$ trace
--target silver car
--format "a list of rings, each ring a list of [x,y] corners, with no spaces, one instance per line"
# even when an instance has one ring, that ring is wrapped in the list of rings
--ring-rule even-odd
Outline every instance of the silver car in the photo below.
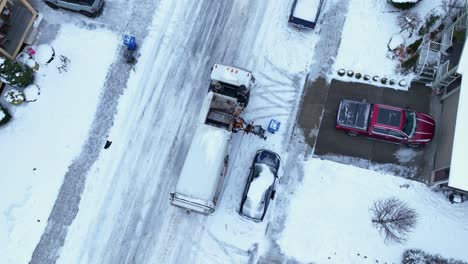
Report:
[[[270,200],[274,198],[275,192],[275,184],[278,177],[278,172],[280,165],[280,158],[278,154],[268,150],[259,150],[256,154],[250,171],[244,191],[241,203],[239,214],[244,217],[257,221],[263,221],[269,204]]]
[[[56,9],[59,8],[67,9],[73,11],[81,13],[89,17],[95,17],[101,14],[103,9],[104,4],[104,0],[44,0],[45,3],[52,8]]]

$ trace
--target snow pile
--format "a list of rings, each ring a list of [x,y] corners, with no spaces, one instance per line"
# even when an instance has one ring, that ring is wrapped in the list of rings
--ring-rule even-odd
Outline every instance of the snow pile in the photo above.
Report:
[[[377,263],[399,263],[403,252],[408,248],[419,248],[431,254],[438,253],[447,258],[452,257],[468,261],[468,252],[464,249],[468,240],[468,203],[451,205],[443,195],[433,192],[423,184],[401,178],[383,174],[377,172],[323,160],[312,159],[304,165],[304,179],[302,185],[296,192],[291,201],[287,220],[281,238],[277,241],[281,248],[283,253],[305,263]],[[414,208],[419,216],[415,231],[410,233],[406,244],[385,244],[378,231],[372,226],[370,208],[375,201],[389,197],[396,197]]]
[[[394,50],[401,46],[405,44],[405,40],[403,36],[401,34],[397,34],[393,36],[392,36],[389,43],[388,42],[388,47],[390,50]]]
[[[400,163],[405,163],[409,162],[415,158],[418,154],[418,152],[413,149],[411,149],[403,147],[404,148],[400,148],[396,153],[395,151],[394,156],[398,159]]]
[[[79,153],[88,131],[106,75],[107,70],[115,55],[117,36],[106,30],[95,29],[91,31],[64,24],[59,31],[53,44],[57,51],[68,56],[74,65],[61,75],[54,65],[42,66],[36,76],[36,83],[42,87],[41,99],[33,104],[28,104],[24,107],[11,107],[13,120],[0,129],[0,145],[2,149],[0,153],[0,185],[4,186],[0,203],[0,254],[2,263],[27,263],[43,231],[70,161]]]
[[[33,102],[37,100],[39,95],[40,95],[40,90],[38,86],[34,84],[32,84],[24,88],[23,92],[25,96],[27,102]]]
[[[33,57],[40,65],[44,65],[50,63],[53,58],[54,58],[55,54],[54,50],[51,46],[46,44],[41,44],[43,45],[39,45],[35,50],[35,55],[34,53]]]

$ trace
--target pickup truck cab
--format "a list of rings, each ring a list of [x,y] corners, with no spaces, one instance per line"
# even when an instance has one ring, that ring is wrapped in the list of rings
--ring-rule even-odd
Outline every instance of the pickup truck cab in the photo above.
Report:
[[[404,144],[413,147],[419,147],[431,141],[434,135],[435,127],[435,122],[431,116],[411,110],[379,104],[373,104],[348,100],[341,100],[337,114],[336,129],[344,131],[351,136],[362,135],[366,137],[395,143]]]

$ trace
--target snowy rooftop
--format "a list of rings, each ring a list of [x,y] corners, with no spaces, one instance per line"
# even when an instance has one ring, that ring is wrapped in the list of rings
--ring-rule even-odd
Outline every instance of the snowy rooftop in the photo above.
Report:
[[[466,41],[464,49],[459,65],[458,72],[463,75],[462,79],[462,83],[460,91],[455,131],[450,171],[449,186],[455,188],[468,191],[468,179],[465,168],[463,163],[466,162],[468,154],[466,147],[468,143],[468,139],[464,135],[468,129],[468,119],[467,121],[468,113],[468,46]]]

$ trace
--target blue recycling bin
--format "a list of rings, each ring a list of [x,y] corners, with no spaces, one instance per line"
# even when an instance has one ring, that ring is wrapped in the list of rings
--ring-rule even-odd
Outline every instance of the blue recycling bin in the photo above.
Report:
[[[126,45],[128,50],[135,51],[137,46],[136,44],[136,40],[134,36],[126,35],[125,34],[123,42],[125,46]]]
[[[279,130],[281,123],[278,121],[274,119],[271,119],[267,129],[268,131],[269,132],[273,134]]]

